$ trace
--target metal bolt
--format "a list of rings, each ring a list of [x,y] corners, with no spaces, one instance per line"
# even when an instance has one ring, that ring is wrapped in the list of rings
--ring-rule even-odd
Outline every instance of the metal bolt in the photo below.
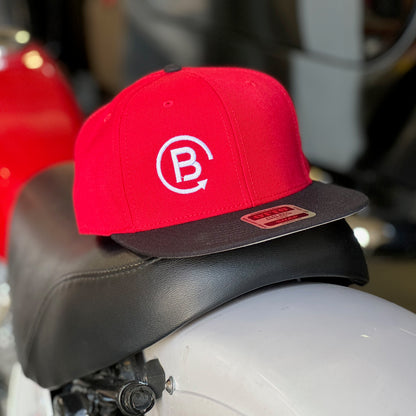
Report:
[[[170,376],[166,382],[165,384],[165,388],[167,392],[171,395],[174,393],[175,389],[175,384],[174,380],[172,376]]]
[[[148,386],[140,382],[134,381],[130,382],[123,386],[118,395],[118,406],[124,415],[130,416],[139,415],[143,415],[149,411],[153,406],[155,402],[155,394],[152,389]]]

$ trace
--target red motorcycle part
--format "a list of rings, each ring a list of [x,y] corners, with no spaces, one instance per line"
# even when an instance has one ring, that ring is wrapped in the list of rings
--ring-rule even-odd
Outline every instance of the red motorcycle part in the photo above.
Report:
[[[0,243],[0,258],[5,259],[7,250],[7,235],[14,202],[21,186],[32,176],[39,171],[53,164],[73,159],[73,147],[77,133],[82,123],[83,117],[63,74],[57,65],[39,45],[29,43],[24,46],[0,49]]]

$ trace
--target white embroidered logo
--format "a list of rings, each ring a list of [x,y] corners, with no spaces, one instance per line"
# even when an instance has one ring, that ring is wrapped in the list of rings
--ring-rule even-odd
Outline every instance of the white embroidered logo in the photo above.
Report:
[[[174,192],[181,194],[190,194],[206,188],[207,178],[197,181],[197,185],[189,188],[179,188],[173,185],[166,180],[163,174],[161,165],[163,156],[166,150],[173,144],[180,141],[185,141],[192,142],[185,146],[178,147],[170,149],[170,154],[176,180],[176,184],[196,180],[201,176],[202,170],[201,164],[197,160],[197,154],[194,148],[195,144],[203,149],[209,160],[213,160],[213,155],[207,145],[201,140],[195,137],[187,135],[180,135],[172,138],[165,143],[159,151],[156,162],[156,167],[159,178],[166,188]],[[188,173],[182,176],[181,170],[185,168],[193,169],[192,173],[187,169]]]

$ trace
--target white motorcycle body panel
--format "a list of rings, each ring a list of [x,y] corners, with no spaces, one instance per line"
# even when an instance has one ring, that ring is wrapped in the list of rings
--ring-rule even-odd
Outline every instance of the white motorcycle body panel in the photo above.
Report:
[[[159,358],[167,377],[173,377],[175,390],[171,396],[165,392],[149,415],[209,416],[218,415],[340,416],[362,415],[387,416],[416,414],[416,398],[414,391],[416,384],[416,315],[382,299],[353,289],[323,284],[300,284],[261,291],[241,298],[200,319],[145,350],[146,359]]]
[[[19,364],[15,364],[12,371],[9,386],[7,405],[7,416],[53,416],[53,414],[50,391],[42,388],[24,375]]]
[[[339,416],[364,415],[369,416],[416,415],[416,398],[414,391],[416,384],[416,315],[389,302],[357,290],[333,285],[311,283],[271,288],[245,296],[220,308],[167,337],[144,351],[146,359],[158,358],[168,376],[173,378],[174,392],[170,395],[167,391],[148,414],[152,416],[272,415],[287,416]],[[18,372],[12,377],[8,416],[51,416],[51,410],[49,394]]]

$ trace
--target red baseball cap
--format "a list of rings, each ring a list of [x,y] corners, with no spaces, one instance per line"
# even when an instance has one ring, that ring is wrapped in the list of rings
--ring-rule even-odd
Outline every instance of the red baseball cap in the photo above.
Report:
[[[296,114],[291,99],[279,82],[264,73],[242,68],[185,68],[170,66],[163,70],[147,75],[121,92],[109,103],[93,114],[85,123],[77,139],[75,153],[74,206],[80,233],[110,236],[120,244],[139,254],[158,257],[189,257],[219,252],[257,243],[314,227],[349,216],[367,206],[367,198],[359,192],[334,185],[312,182],[309,176],[309,167],[302,151]]]

